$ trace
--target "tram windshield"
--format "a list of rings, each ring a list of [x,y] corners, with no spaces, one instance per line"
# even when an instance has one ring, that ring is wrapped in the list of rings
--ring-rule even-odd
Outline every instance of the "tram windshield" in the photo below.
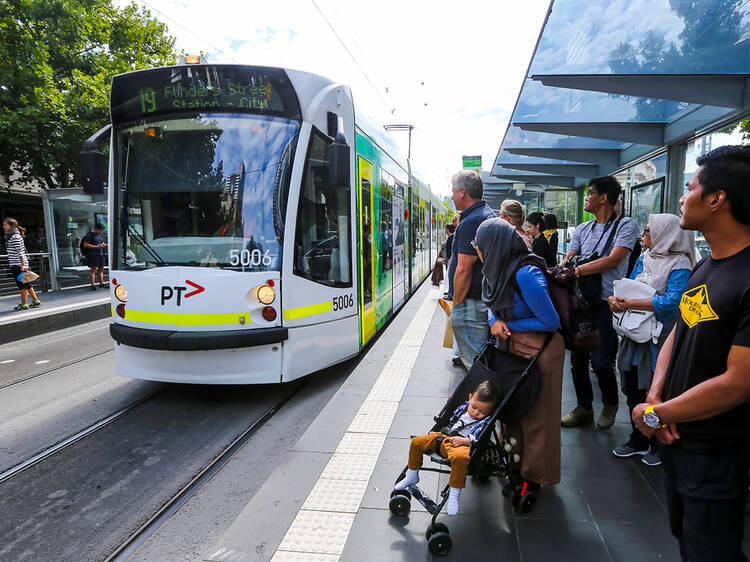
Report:
[[[223,114],[201,114],[146,122],[119,130],[117,137],[117,177],[120,215],[118,243],[115,250],[115,261],[121,269],[139,269],[169,265],[217,267],[245,271],[279,270],[281,265],[283,230],[292,164],[300,126],[298,121],[269,115]]]

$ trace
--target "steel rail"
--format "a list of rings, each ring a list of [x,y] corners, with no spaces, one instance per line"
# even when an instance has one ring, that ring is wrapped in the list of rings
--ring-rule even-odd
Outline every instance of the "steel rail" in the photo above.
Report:
[[[87,436],[97,431],[110,424],[157,395],[162,391],[160,391],[139,400],[85,428],[73,434],[54,445],[38,453],[32,457],[0,473],[0,484],[36,464]]]
[[[286,403],[299,392],[301,388],[307,384],[307,378],[293,390],[281,399],[241,433],[188,483],[182,488],[169,500],[149,519],[106,558],[104,562],[120,562],[125,560],[153,535],[215,475],[220,471],[245,444],[272,418],[277,414]]]
[[[88,360],[114,351],[114,347],[106,350],[97,352],[59,365],[14,381],[0,385],[0,390],[5,389],[38,377],[53,373],[54,372]]]

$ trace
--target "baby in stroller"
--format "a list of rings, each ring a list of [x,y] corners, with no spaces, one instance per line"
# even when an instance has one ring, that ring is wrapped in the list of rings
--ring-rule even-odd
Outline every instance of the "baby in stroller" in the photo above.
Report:
[[[405,477],[395,485],[395,490],[403,490],[419,481],[419,470],[422,466],[422,458],[425,453],[437,452],[450,461],[449,495],[446,504],[447,515],[456,515],[459,510],[459,500],[461,489],[465,488],[470,458],[470,448],[500,402],[502,395],[501,389],[488,380],[484,380],[469,395],[467,401],[455,409],[449,423],[441,431],[413,437],[411,441],[407,471]]]

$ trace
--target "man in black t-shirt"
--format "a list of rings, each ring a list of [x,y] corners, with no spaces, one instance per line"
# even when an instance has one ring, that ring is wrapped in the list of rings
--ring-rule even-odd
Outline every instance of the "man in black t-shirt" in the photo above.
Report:
[[[95,281],[95,274],[98,275],[100,287],[106,288],[103,277],[103,272],[105,264],[105,253],[107,245],[102,234],[105,229],[103,225],[96,223],[94,229],[85,235],[82,241],[83,248],[86,256],[86,263],[90,268],[90,276],[91,290],[96,290]]]
[[[688,190],[681,200],[681,228],[701,231],[711,249],[711,254],[695,266],[680,302],[680,318],[662,348],[646,403],[635,406],[632,415],[634,423],[647,438],[655,435],[665,445],[663,455],[667,501],[672,532],[678,539],[683,560],[747,561],[742,549],[750,454],[750,179],[750,147],[727,147],[717,149],[697,159],[699,167],[688,183]]]

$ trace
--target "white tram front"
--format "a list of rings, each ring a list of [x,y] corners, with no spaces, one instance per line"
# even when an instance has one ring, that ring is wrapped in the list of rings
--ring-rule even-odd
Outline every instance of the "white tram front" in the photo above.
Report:
[[[109,255],[116,365],[118,373],[127,377],[170,382],[212,384],[275,383],[289,381],[351,357],[361,349],[357,247],[358,233],[354,154],[355,125],[350,88],[313,74],[276,68],[197,63],[127,73],[113,78],[111,97],[111,124],[88,140],[81,155],[85,189],[92,192],[102,189],[103,175],[97,172],[103,158],[97,146],[109,140]]]

